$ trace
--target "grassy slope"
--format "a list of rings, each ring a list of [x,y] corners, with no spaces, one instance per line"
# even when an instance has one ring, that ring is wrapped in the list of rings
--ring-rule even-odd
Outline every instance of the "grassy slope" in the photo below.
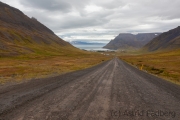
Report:
[[[20,56],[12,57],[1,57],[0,60],[0,83],[12,82],[16,81],[20,81],[33,78],[39,78],[46,77],[54,75],[58,75],[67,72],[83,69],[89,67],[90,67],[106,60],[110,59],[112,57],[107,57],[98,53],[93,53],[80,51],[76,49],[72,50],[68,50],[67,48],[61,48],[63,52],[54,52],[54,53],[49,51],[47,52],[39,51],[33,54],[24,55]]]
[[[25,30],[21,29],[8,28],[0,27],[0,32],[1,42],[4,43],[4,47],[0,47],[0,83],[4,83],[12,81],[20,81],[28,79],[35,78],[47,77],[52,75],[56,75],[64,73],[89,67],[97,64],[105,60],[110,59],[108,57],[101,55],[97,53],[93,53],[82,51],[78,49],[73,47],[67,43],[62,43],[62,45],[56,43],[55,40],[59,40],[60,39],[51,34],[37,31],[36,30],[33,34],[31,30],[23,29]],[[33,39],[34,36],[39,37],[37,40]],[[7,39],[6,35],[7,36],[11,36],[11,38]],[[47,41],[47,43],[44,42]]]
[[[68,43],[59,38],[58,36],[54,35],[52,31],[34,19],[31,19],[26,16],[20,11],[7,5],[0,2],[0,83],[5,83],[11,81],[21,81],[27,79],[35,78],[40,77],[46,77],[52,75],[56,75],[71,71],[77,70],[89,67],[97,64],[101,62],[110,58],[100,54],[96,53],[92,53],[79,50],[73,47]]]
[[[167,52],[155,53],[143,54],[139,54],[139,53],[135,55],[131,54],[131,55],[126,54],[120,55],[120,58],[136,66],[140,69],[142,68],[142,69],[147,71],[151,73],[159,76],[171,81],[179,84],[180,82],[180,48],[179,50],[175,50]],[[142,66],[143,64],[143,68]]]

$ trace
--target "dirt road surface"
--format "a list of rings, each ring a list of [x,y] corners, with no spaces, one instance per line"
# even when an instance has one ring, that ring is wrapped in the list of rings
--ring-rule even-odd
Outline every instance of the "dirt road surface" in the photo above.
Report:
[[[111,60],[90,68],[54,77],[43,79],[38,79],[18,84],[10,85],[0,85],[0,120],[127,120],[172,120],[180,120],[180,86],[173,84],[161,79],[139,70],[116,58]]]

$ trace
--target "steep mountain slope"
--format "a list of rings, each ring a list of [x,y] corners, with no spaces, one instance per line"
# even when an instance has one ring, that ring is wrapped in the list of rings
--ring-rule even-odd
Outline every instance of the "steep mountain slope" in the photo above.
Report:
[[[169,50],[176,49],[180,48],[180,26],[176,28],[163,33],[157,37],[155,38],[143,47],[143,50],[149,51],[149,52],[153,51],[162,50]]]
[[[20,55],[30,53],[51,52],[55,53],[60,51],[68,47],[75,49],[74,47],[69,44],[69,43],[64,41],[57,36],[49,29],[34,18],[30,18],[25,15],[19,10],[1,2],[0,3],[0,56],[9,56]]]
[[[136,35],[135,35],[128,33],[121,33],[116,37],[115,36],[114,40],[112,40],[105,46],[104,47],[104,48],[111,49],[120,49],[139,48],[141,47],[157,36],[161,33],[140,33]]]

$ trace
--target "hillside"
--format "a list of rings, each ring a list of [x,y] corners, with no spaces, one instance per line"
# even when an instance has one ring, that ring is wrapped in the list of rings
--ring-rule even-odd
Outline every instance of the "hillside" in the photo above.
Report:
[[[23,13],[19,10],[1,2],[0,3],[0,55],[1,57],[6,56],[15,56],[30,53],[39,53],[42,51],[47,53],[54,52],[52,53],[58,52],[65,48],[69,47],[74,49],[76,49],[69,44],[69,43],[64,41],[57,36],[52,31],[42,24],[35,18],[30,18]]]
[[[162,34],[155,38],[144,46],[143,49],[143,50],[151,52],[153,51],[164,50],[171,50],[180,48],[180,26],[176,28],[163,33]]]
[[[140,48],[146,44],[151,40],[160,34],[161,33],[140,33],[136,35],[129,33],[121,33],[116,37],[115,36],[114,40],[112,40],[105,46],[104,47],[104,48],[111,49],[132,49],[130,48],[135,49]]]
[[[179,63],[180,57],[180,49],[176,49],[178,50],[172,50],[164,52],[164,51],[148,53],[138,54],[119,54],[121,59],[122,59],[128,62],[134,66],[135,66],[140,69],[158,76],[166,79],[171,82],[180,84],[180,61]]]
[[[40,78],[56,76],[61,74],[86,68],[93,66],[111,58],[110,56],[105,56],[98,53],[94,53],[80,50],[74,47],[69,43],[64,41],[53,33],[51,30],[42,24],[35,18],[30,18],[25,15],[17,9],[5,4],[0,2],[0,85],[5,83],[14,82],[18,82],[35,79],[36,78]]]

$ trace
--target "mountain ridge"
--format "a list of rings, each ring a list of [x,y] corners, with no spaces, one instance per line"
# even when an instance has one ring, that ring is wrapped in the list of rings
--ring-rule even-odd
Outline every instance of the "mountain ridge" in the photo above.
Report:
[[[6,56],[15,56],[24,54],[35,53],[40,53],[39,51],[43,52],[44,51],[53,53],[57,52],[58,53],[62,51],[61,49],[65,49],[67,47],[74,49],[75,49],[71,44],[63,40],[56,35],[55,36],[54,32],[41,23],[35,18],[34,17],[30,18],[27,16],[22,12],[16,8],[10,6],[4,3],[0,2],[0,55],[1,57]]]
[[[180,26],[176,27],[178,28],[175,28],[163,33],[157,37],[155,38],[144,46],[142,49],[145,51],[154,52],[152,51],[164,50],[168,50],[179,49],[180,47]]]
[[[31,30],[35,29],[46,31],[51,33],[54,34],[53,31],[52,31],[41,23],[36,19],[33,18],[35,17],[30,18],[21,11],[18,9],[10,6],[4,3],[0,2],[0,11],[1,9],[0,15],[1,13],[0,19],[1,21],[5,21],[7,23],[12,24],[18,26],[16,25],[20,25],[26,28]]]
[[[112,40],[105,46],[104,47],[104,48],[111,49],[116,49],[114,50],[121,49],[127,49],[131,48],[136,49],[140,48],[151,40],[155,37],[159,35],[161,33],[139,33],[136,35],[129,33],[121,33]]]
[[[98,42],[84,41],[73,41],[69,42],[73,45],[75,44],[84,45],[104,45],[105,43]]]

